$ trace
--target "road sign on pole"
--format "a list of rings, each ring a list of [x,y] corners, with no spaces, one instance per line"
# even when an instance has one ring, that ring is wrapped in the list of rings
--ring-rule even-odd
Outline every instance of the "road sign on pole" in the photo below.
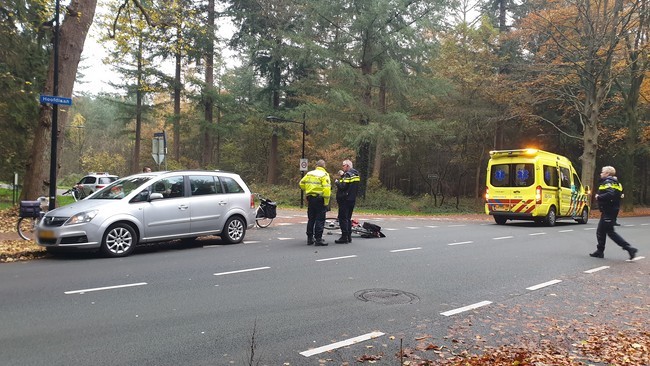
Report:
[[[308,159],[304,158],[305,159],[301,158],[300,161],[300,171],[308,171]]]
[[[154,133],[154,137],[152,141],[152,156],[156,164],[160,165],[164,161],[166,152],[166,137],[164,132],[159,133]]]
[[[72,105],[72,98],[54,96],[42,95],[39,96],[40,103],[47,104],[68,105],[68,106]]]

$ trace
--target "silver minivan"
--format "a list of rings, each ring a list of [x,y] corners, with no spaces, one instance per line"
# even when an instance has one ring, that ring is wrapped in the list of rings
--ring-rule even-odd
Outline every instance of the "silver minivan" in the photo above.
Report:
[[[50,250],[59,250],[64,248],[87,249],[98,249],[103,254],[110,257],[122,257],[131,254],[137,244],[175,239],[192,240],[200,236],[217,235],[226,243],[239,243],[243,241],[246,231],[255,225],[255,213],[254,196],[238,174],[219,171],[168,171],[132,175],[118,180],[82,200],[47,212],[36,230],[38,244]]]

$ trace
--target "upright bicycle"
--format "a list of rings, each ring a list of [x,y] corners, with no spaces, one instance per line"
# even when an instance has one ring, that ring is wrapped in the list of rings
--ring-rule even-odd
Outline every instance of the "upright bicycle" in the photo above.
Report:
[[[273,221],[277,214],[277,204],[271,200],[258,193],[256,195],[260,201],[259,205],[256,212],[256,225],[261,228],[265,228],[269,226]]]
[[[87,196],[85,192],[81,186],[77,185],[73,186],[73,187],[62,193],[62,195],[70,195],[74,198],[75,202],[83,199]]]
[[[34,201],[21,201],[20,204],[19,218],[17,224],[17,231],[20,237],[24,240],[34,240],[37,227],[49,206],[49,199],[46,197],[40,197]]]

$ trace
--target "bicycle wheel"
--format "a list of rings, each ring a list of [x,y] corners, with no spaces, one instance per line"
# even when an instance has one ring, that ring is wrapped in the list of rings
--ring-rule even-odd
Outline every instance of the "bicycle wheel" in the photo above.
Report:
[[[262,208],[260,207],[259,206],[257,211],[256,218],[256,225],[261,228],[265,228],[269,226],[272,222],[273,218],[266,218]]]
[[[17,223],[17,231],[20,237],[24,240],[34,240],[35,229],[38,223],[39,219],[31,217],[20,217]]]
[[[339,223],[338,218],[332,217],[328,217],[327,219],[326,217],[324,228],[326,230],[340,230],[340,226]]]

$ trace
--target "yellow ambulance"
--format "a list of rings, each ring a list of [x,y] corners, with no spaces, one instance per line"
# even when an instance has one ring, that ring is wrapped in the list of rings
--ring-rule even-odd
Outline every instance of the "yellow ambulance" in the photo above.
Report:
[[[557,219],[568,218],[585,225],[588,221],[590,209],[589,188],[582,185],[575,169],[567,157],[536,149],[520,149],[518,150],[499,150],[490,152],[491,157],[488,163],[486,179],[485,206],[486,214],[492,215],[496,223],[502,225],[509,220],[531,220],[549,226],[554,226]]]

